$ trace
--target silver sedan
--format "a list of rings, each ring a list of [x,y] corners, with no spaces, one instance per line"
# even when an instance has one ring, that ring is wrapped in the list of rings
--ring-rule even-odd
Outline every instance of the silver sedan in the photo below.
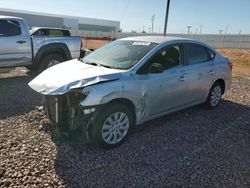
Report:
[[[149,120],[189,107],[199,104],[204,104],[207,108],[212,109],[218,105],[224,92],[230,88],[231,82],[231,75],[232,65],[229,60],[207,45],[197,41],[187,39],[155,36],[134,37],[117,40],[95,51],[81,60],[71,60],[52,67],[46,70],[29,83],[30,87],[43,95],[44,99],[45,109],[50,120],[56,124],[63,133],[79,132],[88,139],[94,140],[105,147],[113,147],[122,143],[130,132],[134,125],[138,125]]]

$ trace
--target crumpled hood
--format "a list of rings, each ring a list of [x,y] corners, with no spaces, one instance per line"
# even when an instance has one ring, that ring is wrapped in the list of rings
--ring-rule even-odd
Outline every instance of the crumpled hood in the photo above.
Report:
[[[124,72],[124,70],[112,69],[96,66],[86,64],[81,62],[76,59],[64,62],[47,69],[40,74],[35,78],[28,84],[32,89],[42,94],[47,95],[58,95],[66,93],[70,90],[76,88],[87,86],[101,82],[116,80],[121,77],[121,72]]]

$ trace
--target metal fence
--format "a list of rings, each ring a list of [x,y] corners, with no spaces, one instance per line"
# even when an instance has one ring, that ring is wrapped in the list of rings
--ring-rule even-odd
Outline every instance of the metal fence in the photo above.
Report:
[[[195,34],[167,34],[167,36],[172,36],[184,38],[189,38],[197,40],[203,42],[212,46],[215,48],[250,48],[250,35],[242,35],[244,34],[238,35],[226,35],[206,34],[199,35]],[[109,38],[111,39],[118,38],[122,38],[136,36],[150,36],[154,35],[159,36],[163,34],[141,33],[116,33],[112,32],[92,31],[87,31],[71,30],[71,34],[74,35],[85,37]]]
[[[167,36],[173,36],[185,38],[189,38],[197,40],[203,42],[212,46],[215,48],[250,48],[250,35],[221,35],[211,34],[205,35],[181,34],[167,34]],[[142,36],[157,35],[161,35],[161,34],[141,33],[118,33],[118,38],[121,38],[135,36]]]

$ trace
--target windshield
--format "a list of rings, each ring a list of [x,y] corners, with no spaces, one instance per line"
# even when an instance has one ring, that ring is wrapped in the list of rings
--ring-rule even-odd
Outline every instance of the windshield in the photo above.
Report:
[[[97,65],[118,69],[128,69],[130,68],[138,62],[151,50],[156,46],[159,44],[155,43],[139,41],[118,40],[116,41],[111,43],[93,52],[87,56],[83,59],[83,62],[94,64],[99,64]]]

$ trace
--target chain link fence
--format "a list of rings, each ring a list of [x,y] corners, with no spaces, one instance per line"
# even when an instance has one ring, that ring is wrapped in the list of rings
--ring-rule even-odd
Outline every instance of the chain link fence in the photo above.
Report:
[[[221,35],[211,34],[205,35],[181,34],[167,34],[167,36],[173,36],[177,37],[194,39],[205,43],[216,48],[250,48],[250,35]],[[118,38],[121,38],[135,36],[141,36],[162,35],[162,34],[142,33],[118,33]]]

